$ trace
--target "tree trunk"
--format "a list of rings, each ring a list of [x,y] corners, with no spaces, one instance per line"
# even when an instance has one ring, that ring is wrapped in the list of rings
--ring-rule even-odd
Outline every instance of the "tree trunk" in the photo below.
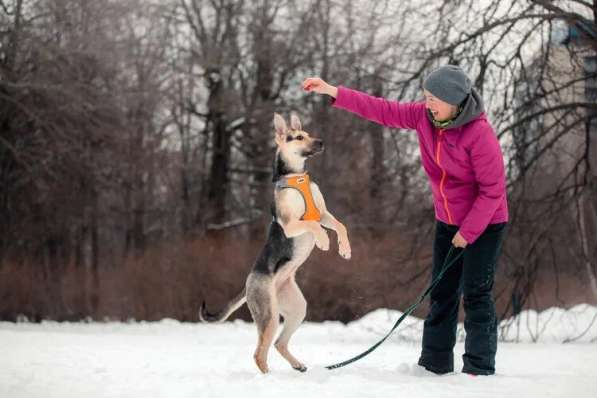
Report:
[[[377,124],[371,127],[372,131],[369,135],[372,149],[371,168],[371,177],[369,183],[369,209],[370,219],[374,227],[371,232],[376,236],[380,235],[384,232],[377,227],[383,223],[383,206],[380,205],[383,201],[384,165],[384,149],[383,126]],[[373,91],[373,95],[380,97],[383,95],[383,87],[380,79],[374,77]]]
[[[592,292],[595,298],[597,298],[597,279],[593,268],[591,252],[592,248],[587,236],[587,227],[591,225],[589,221],[591,217],[587,217],[588,208],[590,205],[588,195],[583,195],[577,199],[577,203],[579,215],[579,234],[581,245],[583,261],[587,274]]]
[[[207,222],[217,224],[224,222],[226,217],[226,203],[229,186],[229,171],[231,151],[231,137],[226,127],[226,99],[224,95],[224,88],[218,71],[212,71],[209,75],[210,96],[208,100],[208,113],[212,122],[213,129],[211,133],[211,145],[212,153],[211,162],[208,180],[207,195],[207,208],[209,212],[207,216]],[[200,208],[199,212],[206,210]]]
[[[87,314],[97,315],[98,313],[100,292],[99,290],[100,286],[99,277],[100,255],[99,250],[99,225],[98,221],[99,217],[98,201],[97,194],[94,194],[90,231],[91,229],[91,277],[90,300],[90,310]]]
[[[212,133],[212,159],[209,176],[207,196],[209,213],[208,222],[218,224],[224,222],[226,215],[226,206],[227,192],[229,184],[228,177],[228,173],[230,158],[230,137],[225,127],[224,115],[218,114],[214,123],[214,129]]]

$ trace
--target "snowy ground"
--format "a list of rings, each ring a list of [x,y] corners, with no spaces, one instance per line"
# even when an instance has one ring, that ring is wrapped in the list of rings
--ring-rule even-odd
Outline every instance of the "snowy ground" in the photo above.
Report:
[[[368,357],[345,368],[329,371],[322,367],[347,358],[362,351],[378,340],[393,324],[400,314],[394,311],[378,310],[346,326],[336,322],[302,324],[291,344],[294,354],[309,366],[309,371],[303,374],[296,372],[275,352],[270,353],[270,374],[265,376],[258,373],[252,361],[256,333],[252,324],[238,321],[219,325],[190,324],[167,320],[155,323],[63,323],[45,322],[41,324],[17,323],[0,323],[0,398],[34,397],[270,397],[422,397],[597,397],[597,322],[579,339],[564,345],[562,341],[580,336],[597,316],[597,307],[582,305],[567,311],[552,309],[539,314],[528,312],[521,316],[517,334],[514,321],[507,334],[508,339],[519,338],[519,343],[499,343],[496,377],[473,377],[459,373],[463,342],[456,345],[457,373],[443,376],[431,375],[415,366],[420,347],[421,320],[408,318],[392,337]],[[540,331],[537,344],[529,342]]]

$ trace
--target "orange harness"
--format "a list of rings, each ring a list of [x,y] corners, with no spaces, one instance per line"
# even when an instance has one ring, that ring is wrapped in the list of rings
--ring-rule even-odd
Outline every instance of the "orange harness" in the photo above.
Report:
[[[302,220],[309,221],[321,221],[321,216],[320,212],[315,205],[312,193],[310,187],[310,180],[309,176],[306,172],[304,175],[284,178],[278,182],[277,186],[279,189],[288,188],[293,188],[299,191],[305,203],[305,212],[301,218]]]

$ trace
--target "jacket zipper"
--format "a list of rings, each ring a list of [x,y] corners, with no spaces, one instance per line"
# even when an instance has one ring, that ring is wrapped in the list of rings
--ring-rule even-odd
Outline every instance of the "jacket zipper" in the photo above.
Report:
[[[445,180],[447,175],[445,170],[440,163],[441,143],[443,136],[444,130],[439,128],[439,133],[436,150],[436,162],[442,173],[440,184],[440,193],[442,197],[443,201],[444,208],[448,216],[448,220],[449,224],[454,224],[450,211],[449,211],[447,198],[444,191],[444,186]]]

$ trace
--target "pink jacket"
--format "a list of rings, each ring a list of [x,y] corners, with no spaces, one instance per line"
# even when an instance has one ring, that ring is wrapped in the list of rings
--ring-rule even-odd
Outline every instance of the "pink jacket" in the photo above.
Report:
[[[417,130],[422,163],[430,182],[436,218],[445,223],[459,226],[460,233],[469,244],[473,243],[484,231],[489,224],[507,222],[508,218],[504,165],[503,157],[498,140],[483,110],[482,101],[474,90],[461,113],[455,121],[454,125],[445,129],[438,129],[432,124],[424,103],[402,103],[371,96],[361,92],[343,87],[339,87],[337,97],[333,103],[334,107],[345,109],[371,121],[390,127]]]

